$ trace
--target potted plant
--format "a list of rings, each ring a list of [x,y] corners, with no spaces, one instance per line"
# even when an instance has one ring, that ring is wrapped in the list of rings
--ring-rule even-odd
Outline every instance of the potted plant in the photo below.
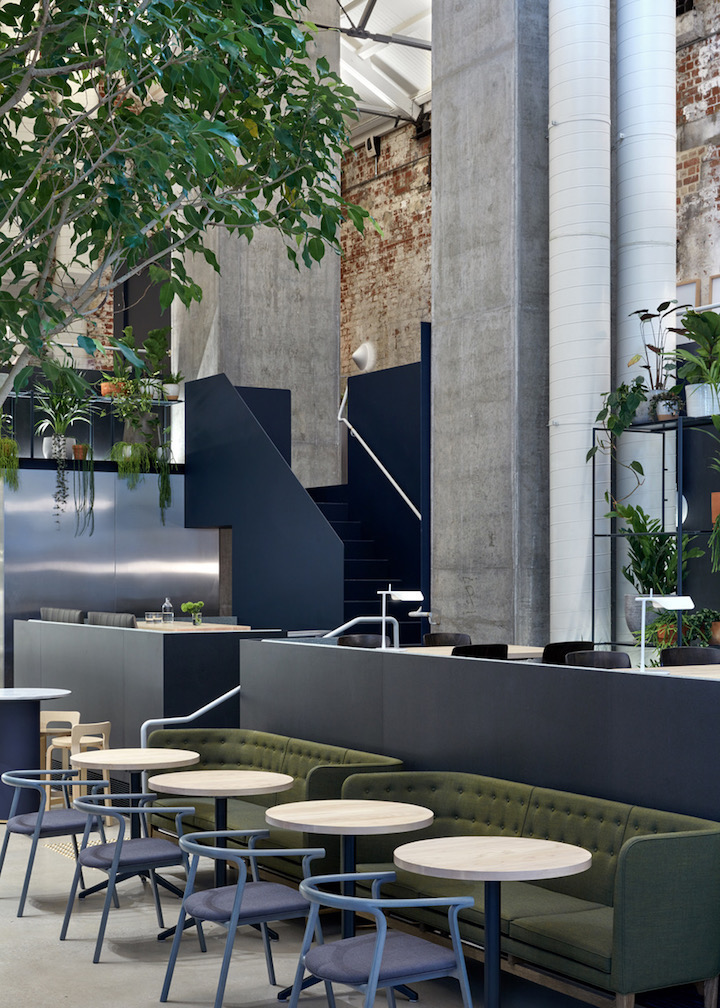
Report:
[[[36,433],[46,435],[43,440],[43,454],[45,458],[54,459],[56,463],[56,487],[54,495],[56,520],[64,512],[68,495],[66,460],[72,457],[72,449],[75,439],[68,437],[68,431],[76,422],[90,423],[94,408],[87,398],[86,388],[77,374],[70,365],[51,365],[45,361],[46,376],[49,383],[37,385],[39,391],[35,399],[36,408],[43,416],[36,424]]]
[[[169,326],[153,329],[148,332],[144,342],[144,355],[145,373],[140,379],[145,389],[155,398],[159,398],[163,389],[163,372],[169,356]]]
[[[181,603],[181,611],[185,613],[190,613],[192,617],[192,624],[198,626],[202,624],[202,610],[204,607],[204,601],[193,602],[189,601]]]
[[[720,622],[720,612],[707,608],[684,612],[682,616],[682,645],[687,646],[691,645],[708,646],[714,642],[713,633],[713,624]],[[664,611],[657,614],[657,618],[652,624],[647,626],[645,635],[646,645],[660,650],[677,645],[677,627],[678,613],[673,611]]]
[[[643,376],[638,376],[630,383],[623,383],[611,392],[605,394],[602,408],[595,418],[595,422],[603,426],[597,438],[596,443],[586,454],[586,461],[590,460],[599,452],[616,458],[615,445],[616,439],[633,424],[639,405],[647,400]],[[634,460],[624,465],[634,474],[639,486],[644,476],[643,468],[640,462]]]
[[[163,391],[165,398],[169,401],[174,401],[178,400],[180,391],[180,386],[184,379],[184,375],[178,372],[172,373],[163,379]]]
[[[659,391],[648,400],[649,410],[649,416],[651,420],[663,421],[667,421],[675,419],[679,416],[682,405],[682,401],[679,394],[673,389]]]
[[[679,348],[675,351],[675,358],[683,362],[678,371],[678,377],[686,381],[685,393],[687,414],[691,417],[708,416],[720,413],[720,403],[718,399],[718,389],[720,385],[720,315],[712,311],[698,312],[689,309],[682,318],[683,329],[679,330],[681,334],[690,337],[696,345],[694,350]]]
[[[675,532],[665,531],[659,518],[652,518],[641,507],[615,502],[614,507],[605,517],[621,520],[624,524],[619,530],[624,537],[628,548],[628,562],[621,569],[624,576],[634,589],[634,593],[625,596],[625,615],[628,628],[632,633],[639,632],[641,625],[641,603],[636,601],[636,596],[649,594],[664,595],[675,594],[677,582],[677,540]],[[691,545],[693,538],[685,533],[682,538],[682,576],[685,577],[687,560],[703,556],[704,551]],[[646,615],[649,620],[656,618],[656,612],[648,610]]]
[[[673,327],[667,326],[667,318],[676,316],[677,308],[677,300],[661,302],[654,311],[644,308],[632,312],[630,317],[637,316],[640,322],[643,351],[633,356],[628,362],[628,368],[642,362],[640,366],[646,373],[644,384],[650,393],[658,393],[665,390],[675,369],[676,363],[674,352],[667,349],[668,333],[681,331]],[[648,401],[649,414],[641,417],[639,413],[636,422],[642,422],[648,419],[653,419],[652,410],[653,395]]]
[[[0,420],[0,432],[6,427],[7,433],[0,434],[0,479],[8,489],[15,491],[19,488],[19,452],[17,442],[12,435],[12,418],[4,413]]]

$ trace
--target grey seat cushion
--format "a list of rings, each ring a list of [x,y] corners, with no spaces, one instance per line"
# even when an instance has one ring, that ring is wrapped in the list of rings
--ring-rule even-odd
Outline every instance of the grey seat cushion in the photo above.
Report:
[[[362,984],[368,981],[377,935],[373,933],[313,947],[308,953],[305,960],[306,969],[322,980],[352,984]],[[388,931],[379,974],[379,983],[399,977],[411,977],[421,973],[446,972],[455,969],[456,960],[452,950],[435,944],[416,936],[395,931]]]
[[[292,915],[302,916],[307,913],[309,906],[308,900],[293,888],[278,883],[262,882],[246,882],[241,904],[239,921],[255,919],[262,916],[270,920],[280,920]],[[225,922],[230,919],[237,890],[236,885],[194,892],[187,900],[185,906],[186,912],[193,917],[216,922]]]
[[[132,838],[124,841],[119,862],[119,868],[126,869],[152,864],[157,867],[174,865],[182,863],[182,853],[177,845],[168,840],[156,838]],[[86,848],[80,852],[79,860],[83,866],[97,868],[106,872],[110,870],[117,845],[114,842]]]
[[[58,809],[45,812],[40,832],[40,837],[59,836],[83,833],[87,822],[87,815],[77,812],[73,809]],[[27,813],[13,817],[7,821],[7,831],[11,833],[30,835],[34,834],[38,813]]]

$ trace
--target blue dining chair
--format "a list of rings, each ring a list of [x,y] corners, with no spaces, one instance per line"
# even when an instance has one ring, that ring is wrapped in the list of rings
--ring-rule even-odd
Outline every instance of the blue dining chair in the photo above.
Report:
[[[228,929],[214,1005],[219,1008],[222,1004],[236,931],[242,925],[258,926],[261,933],[270,985],[276,982],[267,924],[276,921],[307,917],[310,907],[308,900],[293,887],[273,882],[258,880],[256,860],[277,857],[302,857],[303,878],[308,878],[310,861],[325,856],[324,848],[280,849],[255,849],[258,839],[270,836],[267,830],[229,830],[187,834],[179,839],[180,846],[189,856],[190,862],[185,892],[175,932],[160,1001],[167,1002],[182,935],[190,917],[196,921],[218,923]],[[198,866],[201,857],[226,860],[237,866],[238,884],[194,891]],[[245,849],[222,847],[213,841],[226,843],[228,839],[239,840],[248,845]],[[250,876],[248,880],[248,863],[250,867]]]
[[[159,883],[181,896],[181,890],[161,878],[157,873],[158,869],[181,865],[187,871],[187,854],[176,844],[166,838],[149,836],[147,817],[157,796],[153,794],[92,795],[74,799],[74,808],[84,815],[85,829],[61,929],[60,940],[65,940],[83,866],[107,873],[107,880],[79,893],[79,898],[84,898],[104,889],[106,893],[93,958],[94,963],[99,962],[111,902],[117,903],[116,888],[119,883],[136,876],[149,877],[151,883],[158,923],[161,929],[165,927],[158,891]],[[88,847],[89,838],[99,814],[117,821],[117,840]],[[163,809],[164,814],[174,813],[177,834],[182,834],[182,819],[185,814],[196,812],[192,806]],[[137,837],[130,836],[126,818],[140,818],[141,835]],[[197,928],[201,949],[205,951],[202,929]],[[113,801],[112,805],[103,804],[106,800]]]
[[[404,988],[407,984],[445,977],[458,978],[464,1008],[472,1008],[470,988],[458,928],[458,915],[461,909],[472,906],[474,901],[471,896],[412,898],[382,898],[379,893],[382,883],[396,881],[395,871],[372,873],[337,874],[314,877],[300,881],[300,892],[312,903],[288,1008],[297,1008],[300,991],[307,983],[303,971],[325,983],[330,1008],[334,1008],[333,983],[340,983],[365,993],[363,1008],[372,1008],[378,989],[386,989],[389,1008],[395,1008],[394,988]],[[384,911],[400,911],[404,908],[447,906],[452,948],[446,948],[421,937],[390,928]],[[375,920],[375,932],[323,944],[319,914],[321,906],[370,915]],[[348,896],[326,891],[322,887],[350,880],[372,882],[371,896]],[[313,938],[319,934],[318,942],[313,947]]]
[[[47,770],[10,770],[2,774],[2,783],[14,789],[4,838],[0,852],[0,875],[3,869],[10,836],[14,834],[24,835],[30,838],[31,845],[17,913],[18,918],[23,915],[39,839],[63,837],[70,837],[77,862],[78,856],[77,835],[82,834],[89,825],[88,837],[91,832],[100,832],[103,842],[105,838],[101,818],[88,823],[87,815],[69,806],[73,789],[88,788],[88,782],[79,778],[80,770]],[[37,812],[17,814],[18,803],[24,789],[33,789],[39,793],[39,807]],[[52,781],[53,788],[63,791],[64,807],[48,808],[48,781]],[[94,789],[108,785],[107,780],[95,783]],[[80,871],[78,880],[84,890],[84,880]]]

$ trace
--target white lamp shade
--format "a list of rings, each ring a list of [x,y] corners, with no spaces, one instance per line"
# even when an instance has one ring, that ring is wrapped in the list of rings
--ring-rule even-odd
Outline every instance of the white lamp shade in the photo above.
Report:
[[[377,353],[374,344],[369,341],[364,341],[353,353],[351,358],[360,371],[368,371],[373,368],[377,360]]]

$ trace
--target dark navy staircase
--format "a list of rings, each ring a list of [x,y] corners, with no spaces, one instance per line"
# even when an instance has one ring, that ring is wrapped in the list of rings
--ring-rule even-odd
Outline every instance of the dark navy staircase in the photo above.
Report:
[[[382,602],[377,592],[386,589],[390,583],[395,588],[404,587],[401,573],[385,555],[381,545],[372,536],[365,523],[353,517],[347,485],[311,488],[309,493],[328,522],[344,544],[344,618],[346,622],[358,616],[380,615]],[[400,626],[400,641],[402,645],[421,644],[421,620],[408,617],[407,613],[416,606],[411,603],[398,604],[388,600],[388,614],[398,619]],[[359,625],[347,632],[381,632],[379,625]]]

